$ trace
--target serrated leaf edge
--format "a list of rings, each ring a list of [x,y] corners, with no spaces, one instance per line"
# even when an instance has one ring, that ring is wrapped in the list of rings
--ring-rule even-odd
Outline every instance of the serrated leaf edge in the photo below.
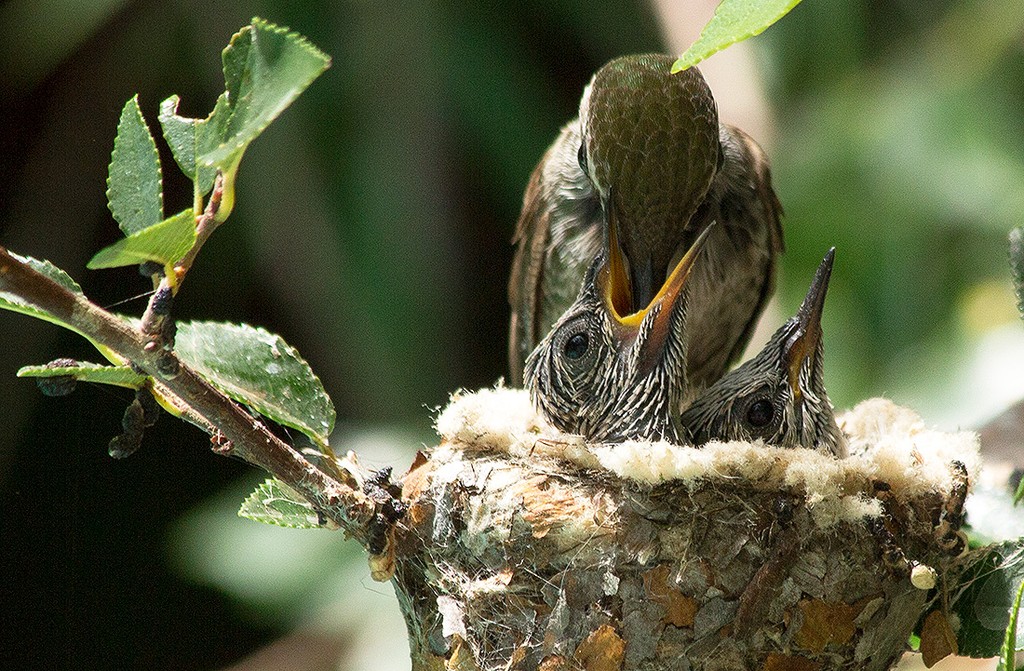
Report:
[[[283,500],[290,504],[299,506],[310,512],[310,519],[317,519],[317,513],[310,504],[304,500],[290,487],[276,478],[268,478],[244,499],[238,511],[238,516],[257,522],[274,526],[297,529],[322,528],[318,522],[300,522],[292,524],[282,522],[283,518],[255,513],[249,509],[256,507],[271,509],[266,501]],[[274,490],[279,488],[280,492]]]
[[[128,365],[106,365],[89,362],[81,361],[75,366],[53,368],[46,365],[29,365],[21,367],[16,373],[16,377],[37,379],[50,377],[69,376],[78,380],[133,389],[138,389],[146,382],[148,376],[135,373]],[[89,374],[99,371],[115,371],[125,374],[130,373],[134,378],[134,383],[130,381],[120,382],[95,379]]]
[[[257,137],[318,77],[331,65],[331,57],[311,43],[304,35],[255,16],[249,24],[234,34],[222,53],[222,67],[226,88],[229,76],[226,67],[225,56],[231,49],[236,48],[237,41],[252,32],[264,29],[293,40],[299,48],[303,49],[321,61],[321,67],[302,80],[296,80],[292,91],[280,105],[278,112],[271,118],[265,121],[235,141],[221,143],[216,148],[197,158],[197,164],[201,163],[205,168],[216,167],[226,171],[239,160],[235,154],[246,149],[248,145]],[[229,105],[234,113],[235,101],[231,100],[229,95]]]
[[[153,225],[135,232],[100,250],[91,258],[86,267],[92,270],[114,268],[137,264],[146,261],[154,261],[165,265],[176,262],[186,254],[191,245],[195,243],[194,212],[190,207]],[[173,224],[185,228],[185,222],[186,218],[193,224],[191,241],[188,247],[182,246],[182,250],[171,258],[154,254],[147,254],[127,249],[132,243],[140,238],[153,235],[155,229],[159,226],[166,226],[170,228]],[[118,260],[118,255],[129,255],[129,257]]]
[[[131,104],[148,137],[150,148],[155,159],[156,173],[159,186],[158,193],[159,207],[157,221],[150,225],[156,224],[163,220],[164,202],[162,167],[159,157],[159,152],[156,145],[155,140],[142,112],[141,107],[138,102],[138,97],[137,93],[125,103],[118,121],[118,132],[114,140],[114,147],[111,153],[111,160],[108,166],[105,195],[109,211],[121,229],[127,235],[131,234],[124,229],[125,223],[119,221],[113,207],[111,197],[111,179],[110,170],[116,160],[118,152],[118,138],[120,134],[120,127],[126,110]]]
[[[194,326],[212,325],[220,327],[229,327],[247,331],[268,340],[264,343],[273,348],[281,348],[284,353],[304,365],[326,399],[331,409],[328,425],[323,432],[307,433],[307,427],[288,425],[304,434],[320,446],[325,447],[329,444],[329,435],[333,431],[336,421],[336,410],[320,378],[295,347],[289,344],[283,337],[264,328],[243,323],[208,321],[191,321],[179,324],[179,331]],[[253,399],[244,396],[232,386],[223,384],[207,376],[195,365],[197,374],[199,374],[217,389],[234,400],[261,413],[258,408],[254,407]]]

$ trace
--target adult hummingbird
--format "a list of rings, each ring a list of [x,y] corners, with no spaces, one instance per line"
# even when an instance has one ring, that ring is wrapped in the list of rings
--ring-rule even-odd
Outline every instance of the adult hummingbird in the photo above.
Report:
[[[679,442],[678,411],[686,389],[686,313],[689,289],[714,225],[704,231],[676,264],[658,292],[644,308],[627,313],[616,291],[625,281],[622,252],[613,222],[609,231],[609,246],[591,263],[575,301],[525,361],[525,383],[534,404],[553,426],[565,432],[583,435],[589,442],[610,443],[631,439],[664,439]]]
[[[837,425],[823,382],[823,352],[821,318],[834,258],[834,248],[827,253],[818,269],[808,292],[796,315],[782,325],[758,354],[703,391],[682,414],[680,420],[684,441],[699,446],[711,440],[762,440],[766,443],[783,447],[803,447],[830,452],[840,458],[847,456],[846,439]]]
[[[521,384],[524,360],[578,296],[585,272],[608,242],[609,228],[615,225],[626,271],[612,289],[623,315],[647,307],[664,285],[675,263],[711,221],[717,222],[706,244],[706,253],[691,279],[687,329],[689,344],[686,365],[690,385],[703,387],[717,380],[741,354],[774,287],[776,257],[782,250],[781,207],[772,188],[768,161],[757,143],[737,128],[719,124],[716,105],[704,78],[695,68],[670,75],[673,59],[662,54],[619,57],[600,68],[584,91],[578,117],[565,126],[532,173],[513,241],[517,245],[509,286],[512,313],[509,354],[512,383]]]

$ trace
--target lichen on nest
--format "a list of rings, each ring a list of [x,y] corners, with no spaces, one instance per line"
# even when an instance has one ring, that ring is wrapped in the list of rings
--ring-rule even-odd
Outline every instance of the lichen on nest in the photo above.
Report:
[[[955,486],[951,463],[959,460],[973,483],[980,469],[979,443],[974,432],[943,432],[928,428],[915,412],[882,398],[865,400],[836,419],[849,440],[850,456],[844,459],[806,449],[782,449],[759,442],[711,442],[700,447],[682,446],[664,442],[630,441],[612,445],[589,445],[579,436],[560,433],[535,412],[526,391],[499,386],[472,392],[457,392],[436,420],[436,430],[444,442],[455,449],[483,450],[521,458],[558,460],[582,469],[601,470],[645,486],[676,482],[693,488],[700,484],[745,484],[764,491],[783,491],[802,497],[817,526],[823,528],[881,515],[881,502],[869,495],[876,482],[885,483],[892,495],[911,500],[940,493],[943,497]]]

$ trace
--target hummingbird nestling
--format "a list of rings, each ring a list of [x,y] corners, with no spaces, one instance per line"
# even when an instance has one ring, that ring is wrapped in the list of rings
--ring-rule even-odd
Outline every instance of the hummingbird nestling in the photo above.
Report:
[[[514,239],[517,247],[508,289],[512,312],[509,355],[512,383],[521,384],[525,359],[577,297],[586,272],[602,249],[607,249],[609,227],[615,225],[626,271],[615,293],[622,297],[624,315],[643,309],[662,288],[678,260],[710,222],[717,221],[691,281],[687,332],[689,351],[686,363],[690,384],[703,388],[718,379],[741,353],[774,286],[776,256],[782,251],[781,208],[772,188],[767,159],[754,141],[740,130],[719,124],[716,105],[706,82],[695,68],[671,75],[672,58],[661,54],[620,57],[601,67],[583,93],[578,118],[566,125],[535,169],[528,184]]]
[[[624,268],[614,225],[610,228],[609,247],[596,258],[586,274],[577,298],[526,360],[525,383],[535,407],[559,430],[584,436],[589,442],[610,443],[631,439],[679,441],[678,412],[686,387],[686,348],[685,327],[689,285],[703,259],[697,258],[706,246],[711,228],[703,232],[676,265],[651,302],[636,312],[629,312],[616,288],[625,286]]]
[[[697,446],[712,440],[752,440],[763,439],[765,443],[782,447],[803,447],[830,452],[841,459],[847,456],[846,439],[837,425],[823,382],[823,354],[821,318],[834,258],[834,248],[827,253],[819,267],[809,290],[796,315],[784,323],[757,355],[702,392],[682,414],[680,421],[684,441]]]

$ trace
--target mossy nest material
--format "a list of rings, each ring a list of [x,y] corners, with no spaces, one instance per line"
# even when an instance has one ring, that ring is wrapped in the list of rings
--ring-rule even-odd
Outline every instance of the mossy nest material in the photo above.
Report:
[[[414,669],[737,669],[887,669],[897,660],[925,607],[943,587],[943,576],[953,558],[937,532],[952,491],[961,500],[980,463],[975,435],[927,430],[915,413],[881,399],[866,401],[838,419],[850,439],[851,457],[841,460],[809,450],[787,450],[746,442],[712,443],[699,448],[639,442],[599,447],[553,430],[536,415],[524,391],[500,388],[457,394],[436,421],[442,441],[404,477],[403,497],[411,507],[394,540],[398,560],[395,584],[412,636]]]

